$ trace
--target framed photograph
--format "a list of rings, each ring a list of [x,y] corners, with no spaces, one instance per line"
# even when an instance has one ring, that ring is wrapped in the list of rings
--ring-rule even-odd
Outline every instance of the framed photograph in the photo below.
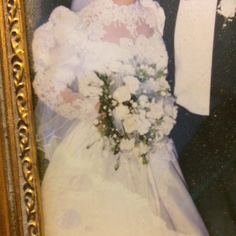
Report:
[[[202,1],[188,0],[35,0],[2,0],[0,4],[0,187],[0,235],[9,236],[96,236],[100,235],[127,236],[191,236],[236,236],[236,41],[236,2],[228,0],[206,0]]]

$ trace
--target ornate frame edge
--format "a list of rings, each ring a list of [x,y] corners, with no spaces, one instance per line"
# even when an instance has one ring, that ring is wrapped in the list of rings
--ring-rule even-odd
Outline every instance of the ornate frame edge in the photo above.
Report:
[[[40,184],[37,167],[36,148],[33,113],[32,98],[27,45],[25,18],[24,0],[1,0],[0,7],[1,32],[2,48],[3,70],[3,76],[4,104],[6,112],[7,134],[9,141],[8,147],[9,151],[10,165],[14,196],[11,203],[16,212],[10,218],[7,222],[18,224],[14,235],[25,236],[39,236],[43,235],[41,202],[40,191]],[[8,185],[8,201],[10,195]]]

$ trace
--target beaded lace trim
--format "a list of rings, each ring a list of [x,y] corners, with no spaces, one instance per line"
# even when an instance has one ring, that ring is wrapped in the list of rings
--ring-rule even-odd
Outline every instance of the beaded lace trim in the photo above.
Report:
[[[138,32],[138,27],[142,25],[142,24],[148,26],[150,29],[155,28],[156,22],[156,16],[150,13],[150,11],[141,4],[139,0],[132,4],[126,5],[120,5],[116,4],[113,0],[96,0],[87,7],[78,13],[81,17],[82,22],[89,28],[91,38],[96,39],[102,39],[106,33],[106,26],[112,26],[117,29],[122,28],[130,33],[132,37],[137,37],[139,33]]]

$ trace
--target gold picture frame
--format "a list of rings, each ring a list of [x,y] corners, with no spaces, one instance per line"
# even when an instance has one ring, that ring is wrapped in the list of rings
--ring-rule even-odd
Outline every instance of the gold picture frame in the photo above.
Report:
[[[1,63],[0,88],[1,99],[0,108],[0,136],[1,140],[0,145],[0,185],[1,189],[0,212],[0,234],[6,236],[10,235],[25,236],[36,236],[43,235],[43,229],[40,195],[40,185],[37,167],[35,136],[33,116],[32,96],[29,67],[26,33],[24,0],[1,0],[0,9],[0,43],[0,59]]]

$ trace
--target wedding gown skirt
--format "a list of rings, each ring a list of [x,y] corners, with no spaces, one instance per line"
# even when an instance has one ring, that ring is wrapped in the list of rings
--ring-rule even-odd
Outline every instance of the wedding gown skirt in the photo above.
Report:
[[[121,156],[120,167],[116,172],[114,168],[115,159],[109,148],[92,123],[88,121],[75,124],[68,133],[62,143],[57,147],[43,181],[42,189],[45,218],[45,236],[155,236],[197,236],[208,235],[200,217],[186,189],[185,183],[177,162],[175,151],[172,141],[168,139],[162,142],[151,156],[150,163],[146,166],[132,156]]]

